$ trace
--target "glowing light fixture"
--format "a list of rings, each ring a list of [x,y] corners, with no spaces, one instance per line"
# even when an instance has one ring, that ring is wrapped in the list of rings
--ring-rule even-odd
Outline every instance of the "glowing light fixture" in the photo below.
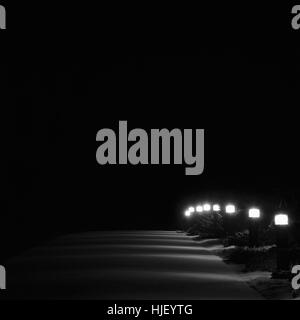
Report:
[[[236,209],[234,205],[230,204],[228,204],[225,209],[226,213],[231,214],[232,214],[236,212]]]
[[[199,205],[196,207],[196,212],[200,213],[203,212],[203,206]]]
[[[184,214],[185,214],[185,217],[190,217],[191,216],[191,212],[188,210],[186,210]]]
[[[192,213],[196,212],[195,211],[195,208],[193,207],[189,207],[188,210]]]
[[[255,219],[260,218],[260,210],[257,208],[251,208],[250,210],[249,208],[248,214],[249,218]]]
[[[207,212],[211,210],[211,205],[207,203],[203,205],[203,210]]]
[[[282,213],[280,214],[276,214],[275,217],[274,222],[275,220],[275,225],[288,225],[289,223],[289,219],[287,214],[282,214]]]
[[[216,204],[214,204],[213,207],[213,211],[217,212],[221,210],[220,207],[220,205]]]

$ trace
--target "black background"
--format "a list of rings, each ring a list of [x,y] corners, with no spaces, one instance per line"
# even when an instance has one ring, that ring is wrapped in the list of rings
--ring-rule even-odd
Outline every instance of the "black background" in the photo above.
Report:
[[[86,5],[63,7],[53,3],[43,7],[27,4],[13,8],[8,4],[8,31],[1,32],[2,70],[6,71],[3,95],[6,95],[3,111],[8,111],[11,122],[4,120],[6,152],[9,170],[4,169],[5,183],[5,201],[8,209],[3,212],[5,229],[1,236],[4,256],[32,242],[38,242],[59,233],[96,229],[173,229],[178,227],[185,206],[200,200],[236,201],[238,205],[255,204],[263,205],[269,217],[279,208],[290,211],[296,221],[299,195],[298,115],[299,89],[299,51],[297,43],[300,34],[290,28],[290,7],[234,7],[214,5],[197,8],[167,7],[93,7]],[[95,160],[96,149],[95,136],[98,130],[105,127],[117,129],[119,120],[127,120],[130,128],[205,128],[205,172],[199,176],[185,176],[184,166],[124,166],[100,167]]]
[[[53,3],[40,8],[27,2],[19,5],[6,4],[9,11],[8,30],[1,33],[1,103],[4,155],[3,175],[4,193],[4,206],[1,236],[1,256],[11,254],[32,242],[38,242],[57,233],[86,229],[115,228],[174,228],[183,209],[189,202],[212,197],[269,204],[271,213],[278,208],[281,199],[286,199],[286,206],[296,207],[299,196],[298,114],[299,90],[299,33],[290,29],[290,7],[238,5],[233,8],[214,4],[210,9],[173,7],[122,8],[115,6],[109,10],[96,10],[87,5],[74,5],[75,14]],[[124,167],[100,168],[95,162],[95,133],[103,127],[115,127],[120,119],[128,119],[130,127],[153,128],[157,127],[206,128],[205,173],[198,177],[185,177],[183,167]],[[33,317],[47,314],[54,319],[63,304],[45,303],[42,314],[35,304],[20,303],[20,308],[6,308],[10,314],[21,310]],[[225,302],[227,308],[216,308],[210,302],[198,303],[194,304],[194,314],[203,315],[204,309],[212,315],[239,315],[237,302]],[[89,311],[102,318],[107,305],[98,303],[64,304],[64,311],[85,317]],[[266,312],[284,316],[293,307],[287,303],[283,306],[269,302]],[[257,316],[261,306],[246,309],[249,316]]]

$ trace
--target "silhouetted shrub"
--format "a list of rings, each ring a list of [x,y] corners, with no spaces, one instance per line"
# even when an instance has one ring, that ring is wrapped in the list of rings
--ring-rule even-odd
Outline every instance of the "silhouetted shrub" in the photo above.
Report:
[[[243,247],[249,245],[249,230],[243,230],[245,231],[235,233],[235,234],[227,236],[223,241],[224,246],[239,246]],[[259,231],[259,245],[262,246],[271,246],[275,244],[276,242],[276,232],[274,228],[270,227],[269,227]]]
[[[212,213],[207,213],[199,215],[195,218],[195,219],[194,223],[187,229],[187,233],[190,235],[198,235],[202,237],[203,238],[204,236],[209,237],[219,238],[224,236],[224,230],[222,220],[222,216],[221,218],[218,214]]]
[[[272,271],[276,269],[276,248],[273,246],[269,246],[267,247],[254,248],[244,247],[237,247],[224,253],[224,260],[229,263],[243,264],[245,267],[245,271],[254,271],[258,270],[263,271]]]
[[[240,232],[235,233],[235,234],[224,239],[223,243],[225,247],[232,246],[238,246],[242,247],[244,246],[248,246],[249,242],[249,232],[247,229],[246,231]]]

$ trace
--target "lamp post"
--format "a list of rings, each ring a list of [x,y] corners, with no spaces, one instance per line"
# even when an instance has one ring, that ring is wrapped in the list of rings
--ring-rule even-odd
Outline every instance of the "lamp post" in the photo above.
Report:
[[[226,213],[223,219],[224,223],[224,229],[226,234],[233,234],[234,227],[233,229],[232,225],[231,216],[232,216],[236,213],[236,209],[235,205],[231,204],[229,204],[225,206],[225,213]]]
[[[290,267],[289,263],[288,242],[288,233],[289,219],[288,215],[283,213],[275,214],[274,221],[276,229],[276,234],[277,256],[277,272],[282,271],[289,271],[289,267]]]
[[[259,209],[257,208],[252,208],[248,210],[248,216],[250,220],[249,227],[249,247],[258,247],[259,245],[259,226],[258,222],[260,218],[261,214]]]
[[[192,207],[190,207],[184,211],[184,217],[186,218],[183,225],[184,229],[186,230],[190,227],[192,222],[193,222],[193,213],[195,212],[195,208],[191,206]]]
[[[219,212],[221,211],[221,208],[219,204],[215,204],[212,206],[213,216],[213,220],[215,233],[218,238],[222,233],[221,222],[222,218]]]

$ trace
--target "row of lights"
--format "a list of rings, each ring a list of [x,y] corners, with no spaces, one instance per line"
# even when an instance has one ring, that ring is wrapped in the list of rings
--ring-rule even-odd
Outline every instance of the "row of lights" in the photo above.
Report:
[[[208,203],[203,204],[205,205],[199,205],[195,207],[192,206],[188,208],[185,212],[185,216],[188,217],[192,216],[195,212],[199,213],[206,212],[217,212],[221,211],[221,208],[219,204],[216,204],[212,205]],[[275,225],[288,225],[289,223],[289,219],[287,214],[285,214],[279,213],[281,214],[276,214],[274,219]],[[248,211],[248,217],[254,219],[259,219],[261,215],[260,210],[261,209],[255,208],[250,208]],[[235,205],[229,204],[225,206],[225,212],[228,214],[232,214],[236,213],[236,209]]]
[[[205,205],[199,205],[195,207],[190,207],[185,211],[185,215],[186,217],[190,217],[193,213],[198,212],[196,213],[208,212],[212,211],[217,212],[221,211],[221,208],[219,204],[216,204],[212,205],[208,203],[203,204]],[[233,205],[227,205],[225,208],[226,213],[233,214],[231,213],[235,213],[235,206]]]

